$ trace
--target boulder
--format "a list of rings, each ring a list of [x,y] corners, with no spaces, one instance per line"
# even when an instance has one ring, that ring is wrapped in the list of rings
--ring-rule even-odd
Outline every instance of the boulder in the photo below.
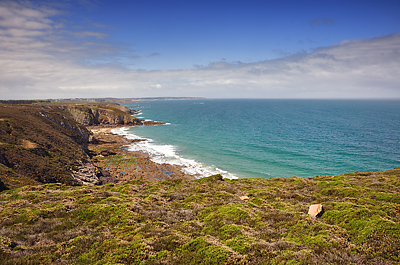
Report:
[[[214,175],[207,177],[202,178],[202,180],[207,181],[213,182],[224,181],[223,177],[221,176],[223,175],[217,174],[215,175]]]
[[[321,217],[324,212],[323,206],[320,204],[313,204],[315,205],[311,205],[309,208],[308,215],[309,213],[310,217],[314,218],[314,219],[318,217]]]
[[[116,154],[116,152],[106,149],[104,150],[103,150],[99,153],[103,156],[117,155]]]
[[[240,196],[240,199],[244,201],[248,201],[249,199],[249,197],[247,196]]]

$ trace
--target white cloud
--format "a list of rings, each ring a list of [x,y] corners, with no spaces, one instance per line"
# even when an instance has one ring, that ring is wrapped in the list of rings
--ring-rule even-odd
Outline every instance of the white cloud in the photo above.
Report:
[[[220,97],[304,98],[400,98],[400,34],[393,35],[364,40],[351,40],[329,47],[321,48],[311,53],[302,53],[280,59],[248,63],[220,61],[212,62],[207,66],[198,66],[192,69],[160,70],[156,71],[130,70],[118,65],[121,47],[107,41],[107,36],[101,32],[89,31],[70,31],[66,25],[52,20],[53,15],[62,13],[48,7],[43,8],[9,2],[0,5],[0,54],[0,99],[54,98],[65,97],[108,97],[191,96]],[[125,57],[134,60],[134,54]],[[154,53],[149,57],[158,55]]]

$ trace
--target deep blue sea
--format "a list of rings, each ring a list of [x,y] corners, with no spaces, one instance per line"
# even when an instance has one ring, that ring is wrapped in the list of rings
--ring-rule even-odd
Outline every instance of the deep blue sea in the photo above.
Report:
[[[202,100],[143,101],[126,105],[130,107],[137,107],[142,112],[135,117],[168,123],[166,125],[133,127],[122,131],[134,138],[145,138],[150,140],[132,146],[132,150],[146,150],[152,154],[154,160],[161,163],[167,162],[181,165],[189,172],[205,176],[216,173],[221,173],[226,177],[250,178],[255,177],[288,177],[292,176],[307,177],[318,175],[332,175],[358,171],[385,170],[400,166],[400,101],[389,100],[314,100],[221,99]]]

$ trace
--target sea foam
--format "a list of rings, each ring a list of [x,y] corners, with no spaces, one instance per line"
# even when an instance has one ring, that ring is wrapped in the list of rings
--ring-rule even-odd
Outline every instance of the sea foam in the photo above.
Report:
[[[145,140],[143,141],[139,141],[129,145],[128,150],[138,152],[145,152],[149,154],[153,162],[161,164],[170,164],[180,166],[182,171],[187,174],[193,175],[198,178],[210,176],[216,174],[221,174],[224,178],[233,179],[237,179],[238,177],[228,172],[212,166],[203,164],[191,159],[184,158],[178,155],[176,146],[170,145],[162,145],[156,144],[154,140],[150,139],[146,139],[141,137],[134,134],[129,131],[129,127],[121,127],[123,128],[112,129],[111,132],[115,134],[124,136],[129,139],[135,140]]]

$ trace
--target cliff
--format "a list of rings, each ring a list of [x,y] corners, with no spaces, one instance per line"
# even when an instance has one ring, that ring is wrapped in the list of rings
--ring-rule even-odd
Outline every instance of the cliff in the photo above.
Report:
[[[104,104],[96,104],[74,105],[69,105],[67,108],[72,115],[76,121],[86,126],[101,125],[126,125],[130,126],[137,125],[143,125],[142,121],[132,116],[131,116],[133,112],[129,109],[123,106],[115,104],[110,104],[106,103]]]
[[[84,125],[106,125],[110,126],[123,125],[143,125],[142,121],[131,116],[132,111],[125,107],[117,104],[88,104],[84,105],[66,104],[51,104],[34,102],[35,104],[18,105],[14,104],[6,104],[0,105],[0,190],[41,183],[63,183],[69,185],[102,184],[102,171],[94,165],[88,150],[88,142],[92,140],[92,134]]]

